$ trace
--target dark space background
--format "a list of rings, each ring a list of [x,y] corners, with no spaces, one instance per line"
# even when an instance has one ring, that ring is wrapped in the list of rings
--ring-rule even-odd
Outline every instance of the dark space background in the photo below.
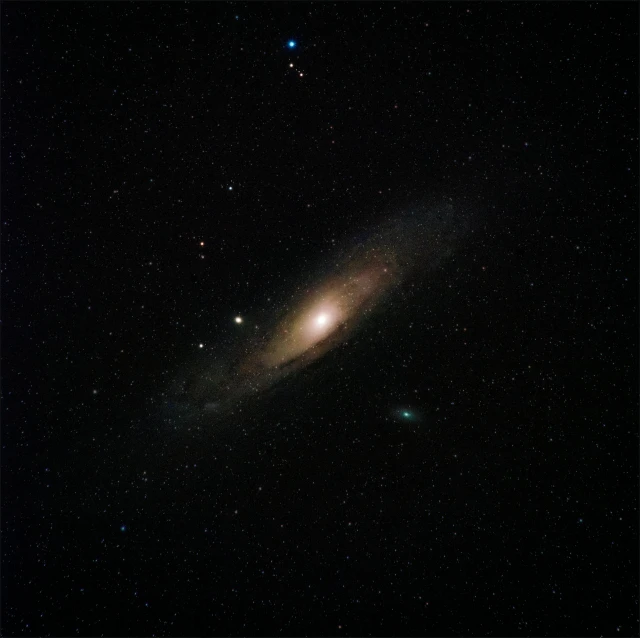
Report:
[[[2,634],[8,636],[359,635],[638,636],[638,3],[2,3]],[[472,210],[473,228],[438,267],[406,283],[349,341],[215,427],[172,388],[243,337],[232,317],[269,321],[301,277],[312,278],[337,249],[354,249],[372,226],[407,211],[447,202],[450,224]]]

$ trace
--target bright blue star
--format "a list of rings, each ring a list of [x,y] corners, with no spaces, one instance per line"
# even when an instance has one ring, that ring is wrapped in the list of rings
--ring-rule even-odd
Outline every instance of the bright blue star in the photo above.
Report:
[[[288,47],[291,48],[295,48],[296,44],[296,42],[292,40],[291,39],[288,43]]]

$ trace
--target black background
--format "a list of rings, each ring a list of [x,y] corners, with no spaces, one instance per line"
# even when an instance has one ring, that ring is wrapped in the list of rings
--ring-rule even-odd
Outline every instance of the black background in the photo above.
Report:
[[[634,3],[4,3],[2,7],[2,631],[4,635],[638,635],[638,557],[637,309],[638,5]],[[354,248],[371,228],[413,208],[445,203],[451,223],[473,211],[473,228],[438,268],[406,284],[353,338],[220,427],[193,427],[192,406],[166,404],[175,380],[199,369],[294,295],[296,282],[328,268],[336,250]]]

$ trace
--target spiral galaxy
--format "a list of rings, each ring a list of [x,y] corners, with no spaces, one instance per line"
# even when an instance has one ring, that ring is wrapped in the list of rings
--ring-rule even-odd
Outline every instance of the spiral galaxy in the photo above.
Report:
[[[323,275],[310,278],[302,292],[292,296],[279,318],[270,327],[240,346],[240,354],[219,354],[208,370],[196,372],[187,392],[210,412],[223,412],[272,386],[285,377],[309,365],[337,346],[347,341],[372,311],[384,308],[384,302],[394,290],[418,270],[426,271],[450,255],[460,234],[468,225],[459,216],[453,217],[450,206],[394,218],[376,226],[360,239],[344,248],[342,258],[335,258],[333,268],[322,267]]]

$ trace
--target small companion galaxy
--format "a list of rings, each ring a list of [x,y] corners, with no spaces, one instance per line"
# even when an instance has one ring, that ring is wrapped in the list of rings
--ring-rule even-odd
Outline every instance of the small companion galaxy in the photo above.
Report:
[[[336,636],[639,636],[638,437],[638,3],[424,2],[7,2],[0,7],[2,390],[0,632],[4,636]]]

